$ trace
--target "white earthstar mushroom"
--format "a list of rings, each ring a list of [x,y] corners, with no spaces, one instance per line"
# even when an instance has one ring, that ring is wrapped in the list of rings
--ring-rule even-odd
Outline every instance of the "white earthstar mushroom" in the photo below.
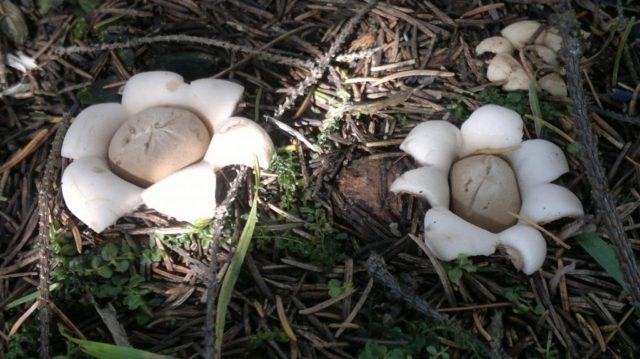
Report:
[[[439,259],[447,261],[457,258],[460,254],[473,255],[488,255],[494,253],[498,246],[504,247],[515,266],[526,274],[532,274],[542,266],[546,255],[546,244],[540,232],[525,222],[519,224],[511,213],[518,213],[527,220],[537,223],[547,223],[561,218],[582,216],[584,212],[579,199],[566,188],[549,183],[568,171],[568,164],[560,148],[552,143],[541,139],[522,141],[523,125],[521,117],[514,111],[495,105],[486,105],[477,109],[462,125],[460,130],[454,130],[438,121],[427,121],[415,127],[409,134],[411,155],[423,166],[403,174],[392,183],[391,190],[395,192],[407,192],[426,199],[432,207],[426,212],[424,226],[425,242]],[[457,162],[445,161],[437,167],[430,163],[424,166],[425,154],[421,149],[431,154],[437,154],[436,158],[453,159]],[[448,137],[456,140],[455,145],[441,141],[443,128]],[[449,183],[442,181],[443,173],[448,173]],[[441,166],[448,163],[448,167]]]
[[[136,74],[125,85],[121,104],[113,103],[90,106],[80,113],[69,129],[63,143],[61,155],[74,160],[63,173],[62,191],[69,210],[94,231],[100,232],[143,203],[169,216],[192,223],[203,218],[211,218],[215,209],[215,171],[227,165],[238,164],[253,166],[255,157],[261,167],[268,167],[274,148],[268,134],[254,122],[240,117],[231,117],[243,90],[242,86],[225,80],[201,79],[186,84],[180,75],[171,72],[155,71]]]

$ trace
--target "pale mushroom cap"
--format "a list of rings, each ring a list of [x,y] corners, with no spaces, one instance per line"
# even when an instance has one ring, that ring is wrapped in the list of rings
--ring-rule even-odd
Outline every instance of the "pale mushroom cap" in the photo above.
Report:
[[[148,188],[142,192],[142,199],[147,206],[178,220],[193,223],[201,219],[214,217],[216,205],[216,179],[215,172],[207,162],[200,162],[174,173]]]
[[[76,118],[69,128],[64,138],[60,154],[64,157],[74,159],[93,156],[106,158],[107,153],[110,141],[113,135],[122,124],[126,121],[128,114],[122,105],[115,103],[106,103],[91,106],[83,110]]]
[[[433,166],[425,166],[405,172],[392,183],[390,187],[390,191],[396,193],[402,192],[426,199],[433,208],[437,206],[449,208],[449,187],[447,173],[441,169]]]
[[[201,79],[194,81],[190,84],[186,84],[181,76],[175,73],[163,71],[152,71],[138,74],[130,78],[123,89],[122,104],[131,115],[151,107],[162,106],[173,106],[186,108],[196,113],[206,122],[208,127],[215,133],[220,126],[224,125],[225,121],[232,115],[237,103],[241,97],[244,89],[241,85],[226,80],[210,79]]]
[[[518,49],[523,48],[535,33],[538,29],[542,25],[538,22],[530,20],[526,20],[511,24],[507,26],[501,30],[501,35],[509,40],[514,47]],[[545,36],[544,31],[535,39],[534,43],[542,43]]]
[[[487,38],[482,41],[477,45],[475,50],[477,55],[483,54],[487,52],[497,54],[501,53],[512,54],[514,50],[514,48],[510,41],[507,38],[499,36],[495,36]]]
[[[510,213],[516,213],[520,210],[521,200],[515,174],[507,162],[496,156],[490,155],[476,155],[459,160],[453,165],[450,173],[451,191],[451,208],[454,213],[473,224],[495,233],[503,230],[516,223],[516,218]]]
[[[505,107],[490,104],[481,107],[474,111],[466,121],[462,125],[460,130],[463,142],[463,155],[467,155],[485,149],[505,149],[519,145],[522,141],[523,131],[523,121],[518,113]]]
[[[542,267],[546,257],[546,242],[540,232],[532,227],[523,224],[519,224],[509,228],[498,234],[500,246],[504,246],[515,267],[528,275],[532,274]]]
[[[429,165],[437,167],[446,172],[448,172],[452,162],[457,158],[461,143],[460,130],[455,126],[448,122],[440,120],[431,120],[421,123],[412,129],[400,146],[400,149],[412,156],[420,165]]]
[[[537,80],[541,88],[546,91],[550,94],[554,96],[561,96],[566,97],[568,94],[568,90],[565,82],[563,78],[559,74],[555,73],[550,73]]]
[[[500,53],[490,60],[487,70],[487,77],[489,81],[494,82],[500,82],[507,81],[513,72],[517,70],[523,70],[522,66],[510,55],[504,53]]]
[[[123,124],[113,136],[109,148],[108,157],[114,173],[135,184],[145,187],[157,182],[180,169],[201,160],[207,150],[210,140],[208,129],[202,121],[193,113],[187,110],[173,107],[160,106],[146,109],[136,114]]]
[[[61,188],[66,205],[72,213],[93,230],[99,233],[114,223],[122,216],[132,211],[142,204],[141,194],[142,189],[118,177],[111,172],[105,159],[96,157],[83,157],[72,162],[63,173]]]
[[[203,159],[217,169],[229,165],[242,165],[253,167],[256,160],[261,168],[268,168],[274,151],[274,146],[269,136],[265,130],[255,122],[245,118],[239,117],[234,117],[227,120],[218,130],[214,135],[207,151]]]
[[[499,240],[498,235],[494,234],[474,225],[459,217],[444,207],[435,207],[426,212],[424,223],[424,235],[425,243],[434,254],[441,260],[448,261],[455,259],[461,254],[465,254],[469,256],[480,255],[489,255],[495,252]]]
[[[543,183],[527,188],[522,191],[522,206],[520,214],[527,219],[537,223],[547,223],[565,217],[580,217],[584,215],[584,211],[581,203],[577,196],[566,188],[550,183]]]
[[[521,146],[516,150],[506,154],[512,167],[515,171],[519,186],[521,191],[525,191],[536,185],[551,182],[569,171],[567,160],[561,148],[551,142],[541,139],[534,139],[532,140],[523,141]]]
[[[512,72],[507,82],[502,86],[503,90],[507,91],[528,90],[531,84],[531,80],[527,72],[523,68],[519,68]]]

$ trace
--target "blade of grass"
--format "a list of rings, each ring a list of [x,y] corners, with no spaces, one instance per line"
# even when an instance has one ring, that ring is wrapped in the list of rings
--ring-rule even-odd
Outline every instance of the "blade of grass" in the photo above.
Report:
[[[614,64],[612,78],[612,86],[617,88],[618,77],[620,64],[625,46],[628,40],[628,38],[632,29],[635,24],[635,17],[632,17],[628,22],[621,37],[616,54],[614,61]]]
[[[623,288],[627,287],[620,268],[620,264],[611,246],[602,239],[595,233],[591,232],[589,233],[584,233],[577,236],[578,242],[589,255],[597,261],[614,280],[620,284]]]
[[[234,255],[231,260],[230,264],[221,286],[216,309],[215,343],[216,357],[221,358],[222,345],[227,309],[230,302],[234,287],[239,276],[241,268],[249,248],[257,220],[257,208],[259,189],[259,167],[256,162],[254,165],[255,185],[254,195],[250,212],[242,232]]]
[[[68,340],[80,346],[81,350],[85,353],[97,359],[111,359],[115,358],[122,359],[175,359],[175,357],[156,354],[141,350],[128,347],[124,347],[111,344],[79,339],[68,336],[63,333]]]
[[[537,88],[537,82],[534,75],[530,82],[529,89],[529,103],[533,116],[541,119],[543,118]],[[538,121],[534,121],[535,134],[539,138],[541,133],[542,128],[542,124]]]
[[[4,309],[6,310],[11,309],[25,303],[35,300],[39,297],[40,293],[39,291],[35,291],[14,300],[7,304]],[[49,286],[49,291],[52,292],[61,287],[61,283],[54,283]]]

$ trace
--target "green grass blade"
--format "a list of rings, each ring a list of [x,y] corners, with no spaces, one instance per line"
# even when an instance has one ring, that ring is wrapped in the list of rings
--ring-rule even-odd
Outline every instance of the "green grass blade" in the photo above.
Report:
[[[35,291],[14,300],[7,304],[4,309],[6,310],[11,309],[25,303],[27,303],[37,299],[39,297],[40,293],[39,291]],[[49,291],[52,292],[62,286],[61,285],[60,283],[54,283],[49,286]]]
[[[259,169],[257,162],[254,166],[255,182],[256,186],[250,212],[242,232],[234,255],[231,260],[230,264],[221,286],[216,309],[215,341],[216,357],[221,358],[222,343],[228,305],[231,299],[232,293],[240,273],[241,268],[249,248],[257,220],[257,208],[259,189]]]
[[[624,48],[628,40],[628,38],[632,29],[635,24],[635,17],[632,17],[628,22],[626,26],[619,42],[618,47],[614,61],[614,65],[612,77],[612,86],[617,88],[618,77],[620,64],[624,50]]]
[[[68,340],[80,346],[84,353],[98,359],[112,359],[116,358],[121,359],[175,359],[175,357],[160,355],[137,349],[110,344],[80,339],[66,336]]]
[[[592,257],[604,268],[606,272],[610,274],[612,278],[618,282],[623,288],[628,287],[624,281],[619,262],[611,246],[602,239],[595,233],[590,232],[588,233],[584,233],[578,236],[578,242],[588,254]]]
[[[534,78],[531,79],[529,89],[529,102],[531,111],[534,117],[542,119],[543,117],[537,89],[537,82],[534,74]],[[542,124],[535,120],[534,125],[536,137],[540,137],[542,128]]]

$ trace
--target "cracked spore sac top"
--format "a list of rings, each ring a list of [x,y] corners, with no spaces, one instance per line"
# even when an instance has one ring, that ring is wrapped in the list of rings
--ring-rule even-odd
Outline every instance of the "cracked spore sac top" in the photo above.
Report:
[[[111,169],[119,176],[142,187],[148,186],[181,169],[202,159],[210,142],[210,136],[206,126],[194,113],[184,109],[169,107],[152,107],[133,116],[118,129],[111,140],[108,153]]]

